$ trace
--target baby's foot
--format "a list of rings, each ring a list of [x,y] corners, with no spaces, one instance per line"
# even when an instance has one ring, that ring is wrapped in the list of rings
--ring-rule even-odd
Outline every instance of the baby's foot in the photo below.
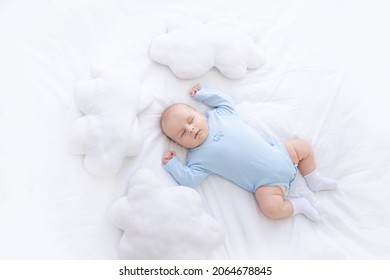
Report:
[[[305,216],[309,219],[315,222],[319,222],[320,220],[320,216],[318,212],[311,204],[306,198],[300,197],[302,198],[290,198],[288,199],[291,203],[293,207],[293,215],[302,214]]]
[[[338,185],[338,181],[331,179],[322,177],[318,172],[319,171],[315,170],[314,171],[304,176],[308,186],[312,191],[316,191],[331,190],[337,189]]]

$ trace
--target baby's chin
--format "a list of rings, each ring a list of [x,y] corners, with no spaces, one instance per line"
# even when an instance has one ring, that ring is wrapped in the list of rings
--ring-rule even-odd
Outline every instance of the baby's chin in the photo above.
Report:
[[[196,141],[197,139],[198,143],[196,146],[197,147],[204,143],[206,140],[208,136],[208,132],[206,131],[201,130],[197,136]]]
[[[181,144],[184,148],[191,149],[198,147],[203,144],[206,140],[208,136],[208,134],[204,133],[200,133],[202,134],[198,135],[197,139],[194,140],[197,140],[191,143]],[[179,142],[178,144],[180,144]]]

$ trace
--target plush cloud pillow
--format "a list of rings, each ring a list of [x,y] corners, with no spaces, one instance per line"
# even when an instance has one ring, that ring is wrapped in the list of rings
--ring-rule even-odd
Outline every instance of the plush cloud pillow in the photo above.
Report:
[[[265,61],[264,57],[252,38],[247,31],[236,22],[228,19],[224,19],[214,20],[204,24],[194,19],[184,18],[186,19],[175,18],[169,26],[166,34],[160,35],[153,39],[150,48],[150,55],[151,59],[161,64],[169,66],[172,71],[177,77],[185,79],[191,79],[196,78],[204,74],[213,67],[217,68],[227,77],[233,79],[243,78],[248,68],[253,69],[262,65]]]
[[[200,196],[195,190],[184,186],[170,187],[162,186],[161,181],[157,179],[153,172],[147,169],[139,169],[129,182],[129,190],[127,196],[121,198],[114,203],[109,212],[109,216],[113,223],[124,231],[119,246],[121,258],[126,259],[200,259],[204,258],[222,244],[224,237],[223,231],[215,219],[204,212]]]
[[[109,69],[102,71],[94,69],[92,73],[93,79],[81,82],[76,85],[74,94],[76,106],[84,115],[75,122],[70,133],[69,145],[71,153],[85,155],[84,163],[87,170],[96,175],[103,176],[112,176],[118,171],[125,157],[137,155],[140,151],[142,138],[138,125],[138,121],[137,114],[151,104],[152,100],[151,94],[142,94],[142,87],[139,81],[134,78],[134,74],[128,69]]]

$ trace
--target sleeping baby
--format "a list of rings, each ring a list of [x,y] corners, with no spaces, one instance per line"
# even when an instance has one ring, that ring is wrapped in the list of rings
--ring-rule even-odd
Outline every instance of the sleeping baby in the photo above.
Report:
[[[219,91],[196,85],[190,91],[190,95],[197,100],[211,107],[206,117],[188,105],[180,103],[174,104],[167,108],[164,112],[161,119],[161,127],[164,134],[181,146],[188,149],[186,164],[182,164],[173,150],[165,152],[162,159],[165,168],[181,186],[196,187],[210,174],[217,174],[254,194],[260,208],[265,215],[272,219],[282,219],[298,214],[302,214],[311,220],[316,222],[320,221],[320,214],[305,197],[286,197],[297,175],[297,169],[303,175],[308,186],[312,191],[331,190],[337,188],[337,181],[322,177],[317,170],[312,149],[309,143],[304,140],[298,139],[275,143],[247,124],[239,118],[230,98]]]

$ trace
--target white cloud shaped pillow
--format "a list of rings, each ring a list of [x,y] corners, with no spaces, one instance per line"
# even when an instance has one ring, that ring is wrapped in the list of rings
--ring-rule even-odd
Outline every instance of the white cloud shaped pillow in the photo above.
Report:
[[[215,66],[222,74],[231,79],[238,79],[244,77],[248,69],[254,69],[260,67],[265,61],[264,56],[256,44],[254,39],[247,30],[234,21],[227,19],[221,19],[210,21],[204,24],[195,19],[183,18],[175,18],[172,23],[168,26],[168,33],[155,37],[152,42],[150,48],[150,55],[151,59],[161,64],[168,66],[177,77],[184,79],[194,79],[204,74]]]
[[[101,176],[112,176],[119,170],[125,157],[137,155],[140,151],[142,142],[142,136],[139,128],[137,115],[152,103],[153,99],[150,94],[143,94],[141,83],[133,77],[135,75],[128,69],[109,69],[102,71],[95,69],[92,72],[92,79],[80,82],[76,85],[74,95],[76,105],[84,115],[75,122],[70,133],[69,144],[70,152],[74,154],[80,154],[85,155],[84,164],[87,170],[96,175]]]
[[[162,186],[161,181],[157,179],[153,172],[147,169],[139,169],[130,180],[128,194],[115,202],[109,212],[109,217],[113,223],[124,231],[119,246],[120,255],[122,259],[201,259],[205,258],[221,245],[224,240],[224,232],[215,219],[204,212],[200,196],[196,191],[190,188],[181,186],[171,187]]]

